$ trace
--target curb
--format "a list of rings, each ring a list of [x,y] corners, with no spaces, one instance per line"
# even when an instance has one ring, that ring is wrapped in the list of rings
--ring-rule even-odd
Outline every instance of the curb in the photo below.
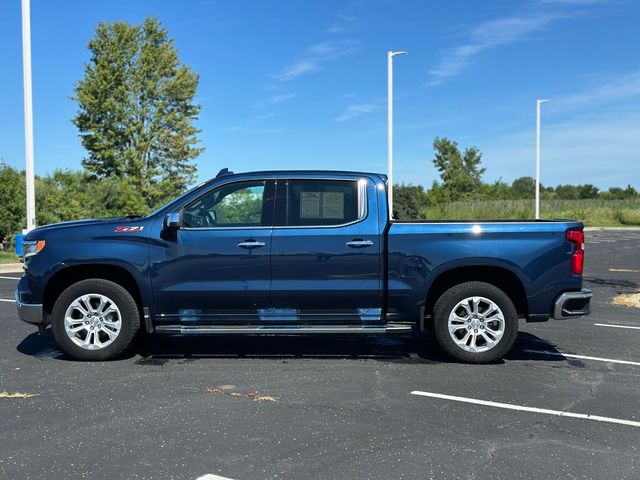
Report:
[[[23,264],[21,263],[11,263],[7,264],[0,264],[0,273],[18,273],[22,274],[23,272]]]
[[[584,231],[640,231],[640,227],[635,226],[623,226],[621,227],[586,227],[585,226]]]

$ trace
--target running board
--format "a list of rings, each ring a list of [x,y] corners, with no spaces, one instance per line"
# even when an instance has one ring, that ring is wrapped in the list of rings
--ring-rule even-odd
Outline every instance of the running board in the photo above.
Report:
[[[389,324],[381,326],[282,326],[211,326],[155,325],[155,331],[161,333],[188,334],[337,334],[342,333],[361,334],[407,333],[412,331],[412,324]]]

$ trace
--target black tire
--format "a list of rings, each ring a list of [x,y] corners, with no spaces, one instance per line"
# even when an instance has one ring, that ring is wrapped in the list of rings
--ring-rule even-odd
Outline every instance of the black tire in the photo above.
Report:
[[[500,289],[489,283],[475,281],[459,284],[450,288],[441,295],[436,302],[433,309],[434,331],[437,340],[443,350],[452,357],[460,361],[468,363],[490,363],[502,359],[512,347],[516,339],[518,331],[518,316],[514,305],[510,298]],[[449,332],[448,320],[451,313],[458,303],[467,298],[476,296],[483,297],[495,303],[501,309],[504,319],[504,332],[494,347],[482,352],[472,352],[465,350],[454,341]]]
[[[65,353],[78,360],[94,360],[98,361],[114,359],[123,353],[132,345],[135,337],[140,328],[140,315],[138,307],[132,295],[119,284],[103,279],[87,279],[75,283],[62,292],[56,301],[52,310],[51,325],[53,335],[58,345]],[[103,348],[89,350],[75,344],[65,331],[64,317],[67,310],[74,300],[85,294],[99,294],[108,297],[117,307],[120,312],[121,320],[121,328],[115,339],[108,345]]]

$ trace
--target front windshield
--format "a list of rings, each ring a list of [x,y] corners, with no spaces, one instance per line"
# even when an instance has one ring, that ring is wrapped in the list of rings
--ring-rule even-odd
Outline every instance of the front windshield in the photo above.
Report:
[[[187,191],[179,196],[173,199],[168,202],[147,215],[147,217],[154,216],[167,207],[172,204],[178,202],[198,189],[202,187],[211,181],[211,180],[202,182]]]

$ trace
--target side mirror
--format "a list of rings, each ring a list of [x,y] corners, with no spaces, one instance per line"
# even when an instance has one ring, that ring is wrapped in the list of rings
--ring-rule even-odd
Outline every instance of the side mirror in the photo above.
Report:
[[[182,220],[180,212],[171,212],[166,214],[163,224],[164,229],[172,230],[176,230],[181,228],[182,224]]]

